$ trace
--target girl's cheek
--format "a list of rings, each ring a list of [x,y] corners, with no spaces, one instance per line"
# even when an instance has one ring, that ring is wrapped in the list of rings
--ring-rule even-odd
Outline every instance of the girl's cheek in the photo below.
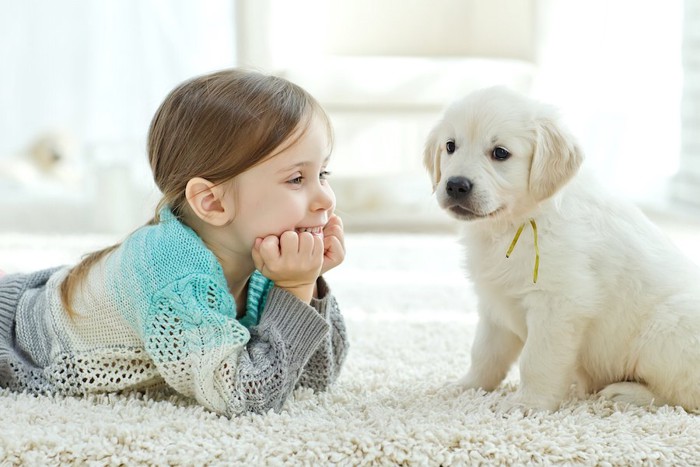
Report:
[[[328,189],[329,195],[332,201],[331,203],[331,207],[329,211],[329,212],[333,213],[335,211],[336,203],[336,197],[334,192],[329,185]]]

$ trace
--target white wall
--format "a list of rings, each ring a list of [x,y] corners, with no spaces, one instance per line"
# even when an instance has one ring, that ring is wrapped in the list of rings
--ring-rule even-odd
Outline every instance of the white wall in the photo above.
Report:
[[[682,126],[680,172],[674,181],[673,194],[675,199],[682,203],[692,206],[696,209],[700,209],[700,0],[685,0],[683,31],[683,61],[684,69],[683,96],[681,116]]]
[[[670,182],[679,167],[681,93],[683,78],[681,56],[683,0],[589,0],[583,1],[539,0],[539,16],[538,72],[533,94],[560,107],[567,121],[581,141],[589,166],[593,167],[607,187],[642,204],[662,205],[667,203]]]
[[[329,109],[338,129],[334,181],[348,196],[339,196],[340,206],[365,215],[375,210],[379,219],[398,216],[397,193],[410,222],[418,209],[434,210],[422,201],[420,154],[424,137],[444,104],[475,88],[495,84],[506,84],[558,106],[587,154],[587,161],[608,188],[643,205],[668,207],[670,184],[679,167],[680,137],[682,0],[560,0],[438,1],[304,0],[297,2],[265,0],[256,4],[267,20],[257,32],[266,36],[264,41],[254,40],[258,52],[264,43],[265,54],[245,55],[245,62],[286,75],[309,89]]]
[[[0,157],[22,150],[42,131],[58,128],[71,132],[89,145],[132,140],[141,142],[153,111],[173,85],[193,74],[235,63],[233,3],[227,0],[208,0],[201,2],[186,0],[99,0],[24,0],[0,3],[0,55],[3,71],[0,75]]]
[[[145,138],[151,116],[166,94],[177,83],[196,74],[233,65],[235,61],[234,0],[24,0],[0,3],[0,114],[0,230],[37,229],[60,231],[93,229],[122,231],[143,221],[152,211],[152,202],[158,195],[151,182],[146,161]],[[49,133],[57,140],[53,145],[65,153],[66,171],[72,173],[68,180],[53,173],[31,172],[31,146]]]
[[[295,0],[24,0],[0,5],[0,118],[0,230],[35,228],[124,231],[150,215],[154,194],[145,161],[145,134],[150,117],[168,89],[189,76],[236,63],[287,76],[310,90],[328,109],[337,129],[333,168],[340,206],[350,215],[347,223],[378,228],[392,221],[404,229],[422,220],[426,223],[446,221],[430,197],[428,180],[421,165],[423,139],[447,102],[481,85],[506,84],[560,106],[588,155],[588,161],[611,188],[640,202],[667,200],[666,190],[678,167],[695,165],[687,158],[680,164],[681,42],[682,0],[491,0]],[[88,176],[59,195],[45,183],[25,184],[24,191],[8,182],[8,164],[23,156],[34,139],[51,130],[67,133],[77,140]],[[688,103],[684,114],[695,115]]]

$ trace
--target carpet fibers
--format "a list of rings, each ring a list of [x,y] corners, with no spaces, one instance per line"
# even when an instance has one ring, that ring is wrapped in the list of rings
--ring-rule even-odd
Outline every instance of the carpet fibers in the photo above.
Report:
[[[675,407],[647,408],[619,406],[592,396],[585,400],[568,399],[557,413],[500,413],[499,403],[515,391],[518,378],[515,370],[495,393],[472,391],[454,393],[444,387],[466,373],[476,320],[474,294],[461,271],[456,237],[448,235],[347,235],[348,258],[342,266],[327,276],[347,318],[351,349],[341,377],[329,392],[318,394],[298,388],[281,412],[243,416],[230,420],[218,416],[183,398],[160,393],[89,396],[85,398],[37,397],[0,390],[0,464],[9,465],[79,464],[84,465],[215,465],[248,463],[254,465],[449,465],[480,464],[685,465],[700,464],[700,418]],[[26,270],[71,261],[89,249],[107,244],[104,238],[47,238],[0,235],[0,267],[7,271]]]

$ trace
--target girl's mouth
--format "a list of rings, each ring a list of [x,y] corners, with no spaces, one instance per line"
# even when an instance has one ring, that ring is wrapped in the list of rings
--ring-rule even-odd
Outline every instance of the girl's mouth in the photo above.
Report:
[[[323,226],[319,226],[315,227],[300,227],[295,229],[297,233],[308,232],[313,234],[314,235],[322,235],[323,230]]]

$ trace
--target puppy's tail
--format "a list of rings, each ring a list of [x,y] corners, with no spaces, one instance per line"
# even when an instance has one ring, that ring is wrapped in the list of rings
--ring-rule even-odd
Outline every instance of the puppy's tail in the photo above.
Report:
[[[640,406],[649,406],[651,405],[660,406],[668,404],[668,401],[654,394],[646,385],[635,382],[622,382],[610,384],[603,389],[598,393],[605,398],[615,402]]]

